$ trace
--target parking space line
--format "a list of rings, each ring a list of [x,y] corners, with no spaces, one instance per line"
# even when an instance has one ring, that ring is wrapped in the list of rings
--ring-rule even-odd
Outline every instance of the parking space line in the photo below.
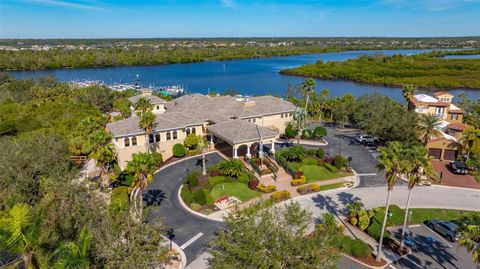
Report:
[[[425,267],[419,265],[408,257],[405,257],[405,259],[409,261],[419,268],[422,269]]]
[[[407,226],[410,228],[421,227],[421,224],[416,224],[418,225],[413,225]]]
[[[394,266],[390,264],[390,266],[392,269],[396,269],[396,267],[394,267]]]
[[[452,245],[445,239],[440,235],[438,234],[427,226],[428,230],[433,234],[434,234],[436,238],[438,238],[449,247],[452,248]]]
[[[200,238],[200,237],[204,235],[204,234],[200,232],[182,245],[181,244],[180,249],[184,249]]]
[[[375,176],[378,174],[374,173],[366,173],[362,174],[357,174],[357,176]]]

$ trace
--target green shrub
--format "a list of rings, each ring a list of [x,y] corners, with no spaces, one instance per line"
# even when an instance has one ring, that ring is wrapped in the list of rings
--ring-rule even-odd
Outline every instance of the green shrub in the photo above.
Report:
[[[113,190],[111,194],[109,208],[114,211],[122,211],[128,209],[129,205],[129,196],[128,192],[130,187],[122,186],[114,189]]]
[[[133,182],[134,182],[135,178],[134,174],[128,172],[128,171],[125,170],[118,174],[116,180],[120,186],[132,186]]]
[[[237,178],[237,180],[238,182],[247,184],[250,180],[250,176],[246,173],[245,173],[241,175]]]
[[[288,124],[285,129],[285,134],[288,138],[292,138],[296,137],[297,133],[297,132],[293,127],[291,124]]]
[[[297,171],[301,168],[302,164],[303,163],[295,162],[291,162],[289,163],[294,170]]]
[[[314,149],[307,149],[305,152],[307,156],[316,156],[316,151],[318,150]]]
[[[321,159],[323,159],[325,155],[325,152],[323,148],[318,148],[316,151],[315,155],[317,155],[315,156]]]
[[[181,157],[185,156],[186,152],[186,149],[184,145],[179,143],[178,143],[174,145],[172,150],[173,152],[173,156],[177,157]]]
[[[185,147],[186,147],[191,150],[193,149],[197,149],[197,147],[199,143],[202,138],[201,137],[196,135],[197,134],[190,134],[184,139],[184,143]]]
[[[371,224],[367,229],[366,231],[368,235],[369,235],[378,241],[379,241],[381,234],[382,225],[377,221],[374,219]],[[384,238],[385,239],[386,239],[390,237],[390,233],[386,230],[385,229]]]
[[[318,184],[314,183],[313,183],[311,184],[310,185],[310,189],[313,191],[311,192],[316,192],[320,191],[320,186]]]
[[[334,166],[327,163],[325,163],[323,164],[325,168],[331,172],[337,172],[337,168]]]
[[[191,203],[190,206],[191,209],[197,211],[202,207],[200,204],[196,203]]]
[[[211,199],[212,198],[207,196],[210,196],[209,191],[205,189],[200,189],[202,190],[195,191],[193,195],[194,199],[194,201],[202,206],[207,204]]]
[[[313,135],[315,138],[319,138],[325,136],[327,136],[327,132],[326,128],[323,127],[323,126],[320,126],[316,127],[313,131]]]
[[[194,193],[190,192],[188,186],[184,186],[181,191],[181,197],[185,204],[191,204],[194,200]]]
[[[198,177],[200,176],[200,172],[196,171],[191,172],[193,173],[188,174],[186,178],[184,179],[183,183],[186,184],[190,183],[190,186],[193,187],[197,187],[198,185]]]
[[[312,137],[313,135],[313,131],[309,129],[304,129],[306,130],[303,130],[302,134],[302,138],[304,139],[308,139]]]
[[[297,186],[302,185],[306,183],[306,177],[304,176],[302,176],[298,179],[294,179],[291,181],[291,185],[293,186]]]
[[[317,161],[318,163],[317,159],[313,158],[309,158],[307,157],[303,159],[302,162],[303,165],[317,165]]]
[[[337,169],[341,169],[341,168],[345,167],[348,161],[346,158],[340,155],[336,155],[333,164]]]
[[[225,177],[221,176],[214,176],[216,177],[211,177],[208,179],[208,183],[212,186],[214,186],[220,183],[225,182]]]
[[[282,190],[284,191],[279,191],[275,192],[271,195],[271,199],[277,202],[285,200],[290,199],[290,193],[286,190]]]
[[[343,236],[339,239],[338,246],[345,254],[352,256],[360,258],[368,258],[371,254],[371,250],[369,245],[359,239],[353,239],[346,236]]]

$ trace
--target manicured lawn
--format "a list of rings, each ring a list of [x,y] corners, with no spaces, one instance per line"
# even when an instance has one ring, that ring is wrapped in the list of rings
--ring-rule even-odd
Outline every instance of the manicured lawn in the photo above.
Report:
[[[420,224],[427,220],[435,218],[444,220],[448,221],[452,221],[460,219],[466,216],[470,216],[479,212],[447,209],[440,209],[418,208],[414,208],[412,211],[411,222],[410,220],[409,224]],[[395,205],[390,206],[390,210],[393,214],[391,218],[387,221],[389,226],[394,226],[403,225],[403,221],[405,210]],[[380,222],[383,221],[383,214],[377,214],[376,219],[380,219]]]
[[[322,191],[334,189],[345,187],[344,184],[345,183],[333,183],[335,184],[331,184],[320,186],[320,191]]]
[[[210,193],[213,199],[216,200],[221,197],[226,195],[235,197],[244,202],[251,199],[261,195],[262,193],[255,191],[251,190],[245,183],[230,182],[226,183],[221,183],[215,186]]]
[[[328,180],[347,176],[351,175],[351,174],[344,172],[337,172],[335,173],[330,171],[324,167],[323,166],[313,165],[302,165],[299,170],[303,172],[307,180],[307,183],[310,183],[318,181]]]

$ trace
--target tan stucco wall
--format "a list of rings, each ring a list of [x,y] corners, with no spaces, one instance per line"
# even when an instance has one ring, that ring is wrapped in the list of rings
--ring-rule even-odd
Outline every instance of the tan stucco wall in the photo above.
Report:
[[[287,116],[283,118],[282,119],[281,114],[272,115],[266,116],[263,117],[263,126],[266,127],[273,126],[278,129],[280,134],[284,134],[285,130],[285,128],[289,122],[294,118],[288,115],[290,115],[289,113],[285,113]],[[260,117],[256,122],[257,125],[262,125],[262,120]]]
[[[449,150],[457,150],[460,155],[461,151],[461,144],[457,143],[457,142],[445,139],[441,139],[443,140],[440,140],[428,143],[427,148],[427,149],[434,148],[438,149],[442,149],[441,158],[442,161],[444,158],[444,154],[446,149]]]
[[[463,114],[456,114],[458,115],[458,119],[456,120],[452,119],[452,116],[453,114],[448,113],[447,117],[447,121],[451,123],[462,123],[463,121]]]

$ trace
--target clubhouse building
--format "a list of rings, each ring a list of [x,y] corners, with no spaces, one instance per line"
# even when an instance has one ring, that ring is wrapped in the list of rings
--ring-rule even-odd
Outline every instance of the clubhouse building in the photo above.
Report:
[[[134,114],[129,118],[107,124],[107,128],[114,138],[114,144],[117,155],[117,160],[121,169],[125,169],[127,164],[131,160],[134,153],[146,152],[148,144],[150,152],[160,152],[165,160],[173,156],[172,147],[178,143],[183,143],[188,134],[194,134],[206,137],[211,145],[231,157],[236,158],[241,155],[247,157],[251,157],[253,151],[274,150],[273,143],[278,136],[284,132],[286,124],[292,120],[295,107],[292,103],[273,96],[245,97],[218,96],[214,97],[198,94],[185,95],[168,102],[154,95],[148,90],[144,90],[140,94],[129,99],[132,104],[132,111],[136,102],[142,97],[148,99],[153,106],[153,112],[156,117],[154,131],[146,137],[144,130],[139,127],[139,118]]]

